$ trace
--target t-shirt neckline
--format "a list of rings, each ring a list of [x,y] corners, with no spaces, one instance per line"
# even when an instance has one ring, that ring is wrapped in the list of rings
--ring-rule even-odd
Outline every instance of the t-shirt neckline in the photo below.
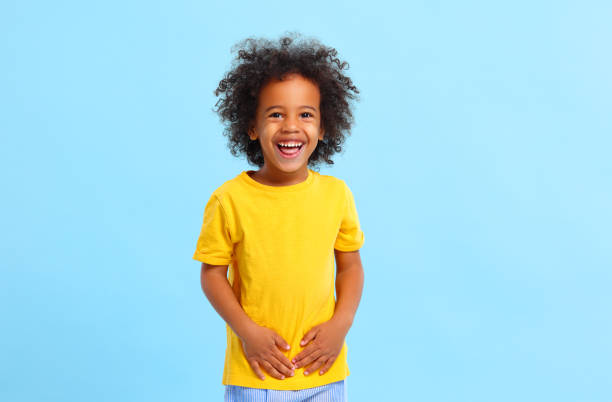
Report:
[[[310,169],[308,169],[308,177],[303,181],[295,184],[282,186],[273,186],[264,184],[257,181],[251,177],[249,175],[247,172],[252,172],[252,170],[244,171],[241,172],[240,176],[245,182],[254,187],[262,190],[274,192],[291,192],[304,189],[308,187],[312,183],[314,179],[314,172]]]

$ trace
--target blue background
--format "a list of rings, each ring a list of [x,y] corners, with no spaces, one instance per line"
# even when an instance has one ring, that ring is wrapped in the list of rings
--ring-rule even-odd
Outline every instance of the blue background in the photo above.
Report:
[[[0,399],[6,401],[222,401],[221,377],[225,344],[225,325],[200,290],[200,264],[192,259],[206,201],[216,187],[252,165],[229,154],[220,121],[211,110],[216,100],[213,91],[232,61],[231,45],[250,35],[273,38],[294,29],[337,48],[361,92],[354,129],[335,165],[320,172],[345,179],[353,191],[366,240],[361,252],[366,280],[360,308],[348,337],[350,376],[347,381],[350,401],[612,401],[612,273],[612,163],[610,159],[612,124],[612,7],[609,2],[547,1],[427,1],[411,2],[314,1],[303,3],[276,2],[118,1],[8,1],[0,4],[0,133],[2,281],[0,291],[1,336]]]

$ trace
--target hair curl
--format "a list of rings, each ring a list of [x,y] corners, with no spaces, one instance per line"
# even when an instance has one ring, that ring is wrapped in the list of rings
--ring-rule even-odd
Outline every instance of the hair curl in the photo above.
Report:
[[[221,121],[226,126],[223,135],[228,137],[228,146],[233,156],[245,154],[250,164],[262,167],[265,162],[259,141],[251,141],[247,131],[254,122],[259,94],[264,85],[272,79],[282,80],[289,73],[297,73],[317,84],[321,97],[321,121],[325,132],[323,141],[319,141],[308,162],[309,167],[315,168],[323,161],[330,165],[334,163],[330,157],[340,151],[353,123],[352,106],[350,101],[358,98],[359,91],[349,78],[342,73],[350,65],[336,57],[338,50],[323,45],[318,40],[310,38],[301,38],[300,34],[287,33],[275,43],[267,39],[247,38],[232,47],[232,52],[237,50],[237,55],[232,64],[232,68],[219,83],[214,93],[219,98],[213,109],[219,116]]]

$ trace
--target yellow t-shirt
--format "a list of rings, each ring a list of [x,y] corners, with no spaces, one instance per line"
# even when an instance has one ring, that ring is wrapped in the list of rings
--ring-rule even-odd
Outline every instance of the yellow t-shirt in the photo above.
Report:
[[[357,251],[364,242],[352,193],[343,180],[308,169],[308,178],[303,182],[286,186],[270,186],[257,182],[244,171],[215,190],[206,205],[202,227],[193,259],[213,265],[229,265],[229,281],[239,302],[248,316],[257,324],[273,329],[291,345],[290,351],[281,351],[290,359],[303,349],[299,344],[304,334],[314,326],[331,319],[335,308],[335,266],[334,249],[345,251]],[[304,367],[295,370],[294,376],[279,380],[265,373],[265,381],[258,378],[244,356],[241,340],[227,324],[227,346],[222,384],[266,389],[295,390],[314,387],[345,379],[349,374],[346,342],[330,369],[322,376],[317,372],[303,376]]]

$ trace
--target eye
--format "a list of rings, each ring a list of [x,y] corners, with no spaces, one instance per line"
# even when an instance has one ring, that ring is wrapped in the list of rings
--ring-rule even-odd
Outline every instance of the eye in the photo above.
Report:
[[[312,113],[308,112],[304,112],[300,115],[302,115],[302,117],[306,117],[306,118],[310,117],[314,117]]]
[[[281,117],[281,114],[278,112],[273,112],[269,115],[269,117],[278,118],[276,117]]]

